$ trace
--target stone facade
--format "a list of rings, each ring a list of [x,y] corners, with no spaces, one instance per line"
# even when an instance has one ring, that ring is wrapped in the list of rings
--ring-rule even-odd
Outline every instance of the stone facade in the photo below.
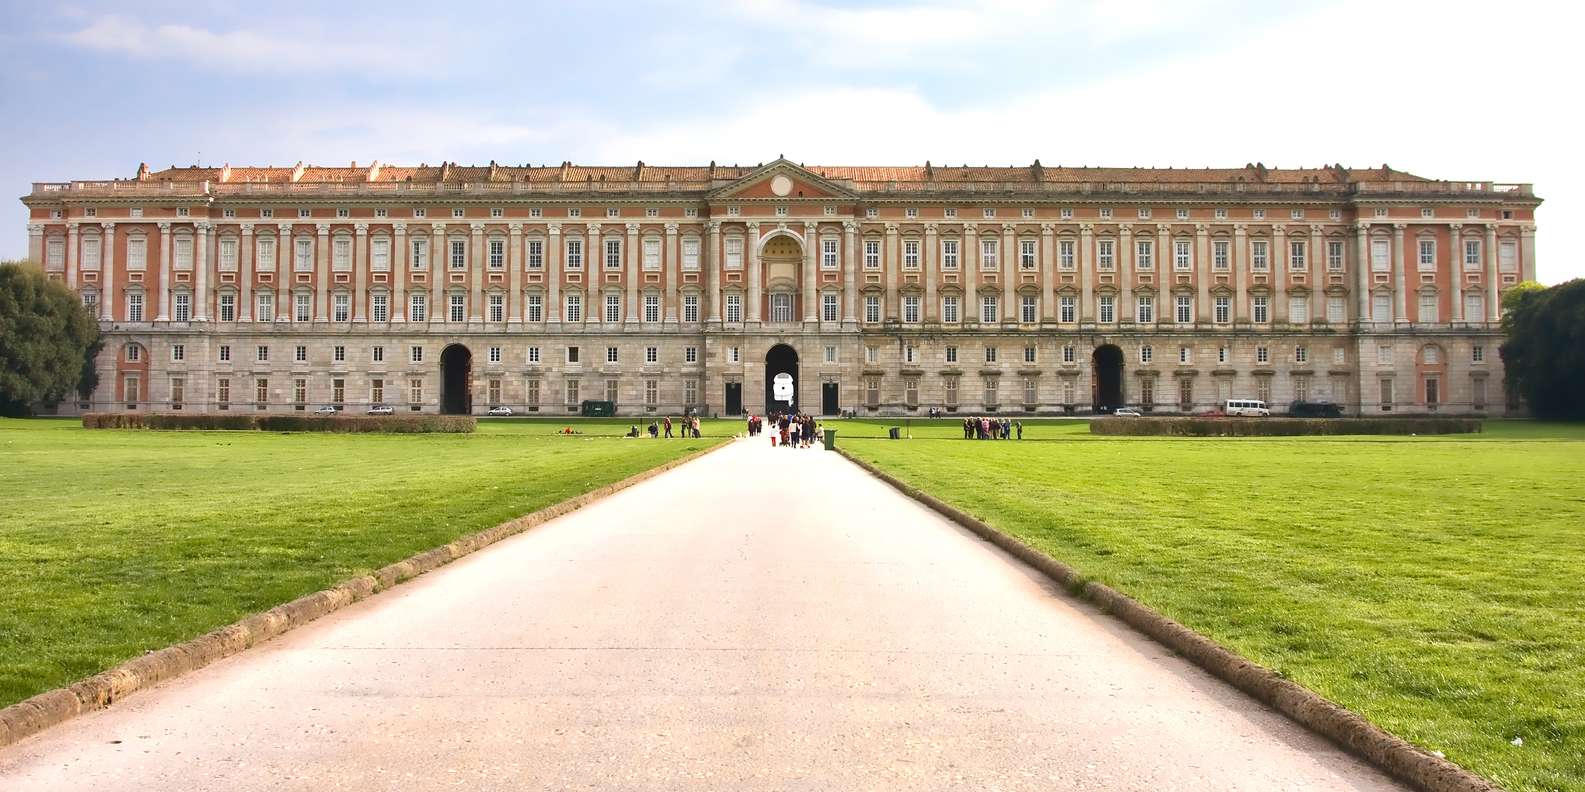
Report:
[[[1096,168],[819,167],[779,160],[755,167],[389,166],[164,169],[123,180],[36,184],[28,197],[31,259],[81,293],[99,314],[106,337],[97,392],[61,410],[300,410],[331,403],[358,412],[377,402],[405,411],[482,411],[501,404],[519,413],[565,415],[584,399],[613,400],[623,414],[764,412],[770,376],[792,372],[803,411],[902,414],[938,407],[966,412],[1081,413],[1128,404],[1160,412],[1205,412],[1232,398],[1333,400],[1362,415],[1427,411],[1504,414],[1498,311],[1502,289],[1534,276],[1534,196],[1529,185],[1435,181],[1383,168],[1157,170]]]

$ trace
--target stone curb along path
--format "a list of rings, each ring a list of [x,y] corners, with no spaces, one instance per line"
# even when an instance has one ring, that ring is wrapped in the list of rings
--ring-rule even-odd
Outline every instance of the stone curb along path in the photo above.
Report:
[[[997,546],[1079,596],[1219,678],[1398,779],[1426,792],[1502,792],[1499,786],[1445,759],[1435,756],[1374,725],[1349,710],[1249,660],[1106,585],[1085,579],[1078,571],[1026,543],[902,481],[839,447],[842,456],[882,481]]]
[[[642,472],[383,567],[371,574],[352,578],[185,642],[153,651],[71,685],[42,693],[0,710],[0,749],[84,713],[104,708],[129,695],[243,651],[300,626],[484,548],[566,514],[726,446],[735,436],[728,436],[708,447]]]

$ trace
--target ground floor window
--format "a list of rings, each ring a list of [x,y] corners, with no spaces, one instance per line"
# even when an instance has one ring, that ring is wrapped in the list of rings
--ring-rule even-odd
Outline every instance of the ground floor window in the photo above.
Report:
[[[229,408],[231,383],[229,378],[217,378],[216,397],[217,409],[222,410],[228,410]]]
[[[1429,409],[1433,409],[1437,408],[1440,402],[1440,383],[1438,378],[1433,376],[1429,376],[1425,378],[1424,386],[1426,404]]]
[[[1261,401],[1270,403],[1271,397],[1271,376],[1258,376],[1255,381],[1256,387],[1256,398]]]
[[[1034,377],[1025,377],[1023,380],[1023,401],[1026,408],[1032,410],[1038,403],[1038,380]]]
[[[1140,409],[1144,411],[1149,411],[1153,409],[1154,405],[1154,387],[1155,383],[1154,378],[1148,377],[1140,379]]]
[[[948,377],[943,380],[944,405],[949,408],[956,408],[958,405],[958,389],[959,381],[957,377]]]
[[[343,408],[345,400],[345,380],[341,378],[335,378],[332,382],[332,402],[338,410]]]
[[[916,408],[919,403],[919,377],[908,377],[904,379],[904,385],[905,405],[910,408]]]
[[[1310,376],[1299,375],[1293,378],[1294,399],[1300,401],[1310,401]]]
[[[1478,410],[1485,410],[1487,401],[1487,390],[1486,385],[1487,379],[1483,377],[1472,378],[1471,388],[1473,409]]]
[[[423,382],[422,378],[411,378],[409,382],[409,395],[410,409],[415,411],[420,409],[424,397],[423,390]]]
[[[618,402],[619,388],[619,380],[612,378],[608,378],[605,382],[605,400],[614,404]]]
[[[698,380],[694,379],[686,379],[683,384],[684,386],[684,402],[685,406],[692,406],[698,403]]]
[[[656,407],[658,403],[658,380],[652,379],[647,379],[644,384],[644,402],[647,407],[652,409]]]
[[[578,380],[574,379],[569,379],[564,382],[565,403],[568,410],[574,412],[578,410],[580,399],[580,384]]]
[[[490,379],[487,385],[487,399],[488,403],[492,408],[500,405],[502,401],[502,381],[499,379]]]
[[[528,379],[525,384],[525,401],[529,411],[538,411],[540,404],[540,380],[536,379]]]
[[[999,378],[994,376],[989,376],[984,379],[983,388],[983,402],[987,410],[995,410],[999,405]]]
[[[185,393],[185,382],[184,378],[171,378],[170,383],[170,405],[172,410],[180,410],[184,401]]]
[[[1179,411],[1186,413],[1193,411],[1194,404],[1193,381],[1189,379],[1185,378],[1178,381]]]
[[[293,400],[295,409],[300,410],[306,409],[307,395],[307,380],[303,378],[298,378],[294,380],[293,391]]]
[[[372,379],[370,383],[370,398],[371,404],[380,404],[384,402],[384,383],[383,379]]]
[[[1393,407],[1393,381],[1389,378],[1383,378],[1379,380],[1380,396],[1380,407],[1382,411],[1391,411]]]
[[[880,377],[871,376],[864,379],[865,385],[865,405],[872,407],[878,407],[880,400]]]
[[[1063,404],[1069,406],[1073,405],[1075,401],[1076,387],[1075,382],[1071,379],[1065,379],[1063,385]]]

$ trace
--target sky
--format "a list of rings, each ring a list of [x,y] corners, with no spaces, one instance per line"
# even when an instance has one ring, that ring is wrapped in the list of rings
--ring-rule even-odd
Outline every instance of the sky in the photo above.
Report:
[[[131,177],[138,166],[426,163],[754,164],[778,157],[822,165],[1016,164],[1190,167],[1388,166],[1435,179],[1532,183],[1546,202],[1538,213],[1538,278],[1549,284],[1585,275],[1585,257],[1556,243],[1585,211],[1585,172],[1580,143],[1585,56],[1576,35],[1585,16],[1572,2],[1139,0],[1035,3],[1003,0],[911,0],[844,4],[798,0],[565,3],[495,2],[178,2],[0,1],[0,196],[23,197],[34,182]],[[0,260],[26,254],[26,215],[20,201],[0,201]]]

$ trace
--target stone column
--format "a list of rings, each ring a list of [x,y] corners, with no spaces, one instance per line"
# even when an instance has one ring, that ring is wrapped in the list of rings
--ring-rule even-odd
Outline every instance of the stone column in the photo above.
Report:
[[[468,259],[471,272],[469,307],[467,313],[470,322],[477,323],[483,321],[483,288],[484,274],[486,269],[484,232],[485,224],[481,222],[470,223],[470,255]]]
[[[1134,304],[1133,287],[1135,281],[1134,264],[1134,244],[1131,224],[1119,224],[1119,240],[1117,254],[1117,269],[1121,295],[1118,302],[1116,319],[1124,323],[1133,323],[1137,317],[1137,308]]]
[[[1500,321],[1501,313],[1500,308],[1497,237],[1495,223],[1487,223],[1485,227],[1485,240],[1483,248],[1484,274],[1486,289],[1486,322],[1493,323]]]
[[[900,297],[899,293],[901,260],[898,248],[900,244],[897,223],[886,223],[884,227],[884,239],[882,251],[882,265],[885,276],[885,290],[883,319],[894,321],[900,320]]]
[[[193,300],[193,320],[202,322],[208,320],[208,308],[211,296],[208,286],[208,273],[210,266],[208,253],[209,248],[211,224],[207,222],[200,222],[194,225],[196,231],[194,252],[195,282],[195,292]]]
[[[1041,223],[1040,253],[1040,295],[1039,300],[1040,320],[1047,323],[1056,321],[1056,301],[1055,250],[1054,223]]]
[[[28,223],[27,228],[29,239],[29,245],[28,260],[42,268],[46,267],[43,242],[44,225],[37,223]]]
[[[977,223],[964,223],[963,228],[964,235],[960,253],[960,271],[962,282],[963,304],[960,308],[960,320],[966,323],[971,322],[978,323],[980,319],[978,286],[980,281],[979,268],[980,253]]]
[[[707,240],[705,247],[706,303],[708,325],[719,328],[722,318],[721,314],[720,271],[721,258],[720,251],[720,221],[712,220],[706,224]]]
[[[1369,224],[1360,222],[1354,228],[1356,239],[1356,256],[1354,264],[1356,287],[1356,322],[1372,321],[1370,292],[1372,281],[1369,245]]]
[[[586,224],[585,261],[584,273],[586,286],[584,301],[583,322],[584,326],[603,324],[603,298],[604,262],[603,239],[601,235],[601,224],[597,223]]]
[[[857,235],[858,224],[853,221],[846,221],[843,225],[845,233],[842,264],[843,270],[843,326],[849,328],[857,325],[857,288],[856,271],[860,265],[857,247],[858,242]]]
[[[938,294],[939,242],[937,235],[937,224],[928,222],[925,226],[924,249],[921,256],[924,273],[925,296],[922,317],[924,322],[938,322],[940,318],[940,311]]]
[[[1021,267],[1014,224],[1004,223],[1002,227],[1002,255],[1000,263],[1000,275],[1002,283],[1002,315],[1004,322],[1016,323],[1020,320],[1019,309],[1016,304],[1015,285],[1021,278]]]
[[[640,257],[639,230],[641,226],[637,223],[626,223],[625,228],[626,233],[625,244],[627,269],[626,282],[626,324],[638,323],[642,318],[639,312],[639,293],[641,282],[643,277],[640,273]]]
[[[1463,287],[1464,279],[1461,230],[1463,224],[1453,223],[1449,225],[1450,268],[1452,284],[1450,314],[1452,322],[1461,322],[1465,320],[1463,313]]]
[[[170,247],[170,222],[159,222],[157,225],[160,233],[159,248],[160,271],[159,292],[159,303],[156,321],[168,321],[170,314],[171,274]]]
[[[522,224],[514,222],[508,225],[509,237],[508,242],[509,250],[506,264],[509,268],[506,318],[508,322],[521,322],[524,317],[522,280],[523,254]]]
[[[559,327],[562,321],[564,308],[561,301],[562,263],[564,252],[561,236],[561,224],[551,222],[547,227],[547,238],[545,254],[546,261],[545,272],[546,294],[545,319],[552,328]]]
[[[666,324],[675,326],[679,321],[679,308],[681,279],[680,272],[680,253],[679,226],[675,223],[665,223],[664,228],[665,236],[662,267],[663,279],[662,299],[664,307],[663,318]]]
[[[819,298],[817,290],[817,271],[819,264],[819,248],[820,242],[817,223],[805,221],[804,226],[805,243],[804,248],[805,257],[802,275],[802,285],[803,321],[808,324],[816,324],[819,319],[818,306]]]
[[[1273,325],[1286,324],[1289,319],[1286,298],[1287,286],[1290,277],[1289,256],[1285,225],[1277,224],[1272,226],[1272,250],[1270,254],[1271,276],[1274,294],[1270,317]]]
[[[328,321],[330,317],[329,302],[329,283],[331,279],[329,260],[331,255],[329,240],[330,224],[316,224],[316,260],[317,270],[316,277],[315,314],[313,318],[319,321]]]
[[[429,306],[425,319],[430,323],[436,322],[434,316],[438,315],[448,318],[449,308],[445,303],[446,288],[449,282],[448,241],[446,234],[447,226],[442,223],[432,224],[431,247],[430,245],[431,265],[429,277],[430,289]]]
[[[1326,319],[1325,307],[1326,303],[1325,287],[1330,277],[1326,257],[1326,239],[1323,225],[1310,225],[1310,254],[1307,262],[1308,282],[1311,292],[1311,302],[1310,319],[1312,323]]]
[[[1535,235],[1536,227],[1532,225],[1525,225],[1520,228],[1521,281],[1534,281],[1536,277]]]
[[[65,275],[66,283],[69,288],[76,289],[79,261],[81,240],[79,234],[79,223],[72,222],[67,225],[68,234],[65,267]]]
[[[252,322],[252,287],[254,278],[253,271],[254,225],[250,223],[241,223],[240,230],[238,257],[239,264],[238,269],[239,293],[236,317],[239,322]]]
[[[99,312],[96,318],[108,318],[113,319],[116,305],[114,285],[115,281],[115,225],[112,221],[100,224],[103,232],[101,255],[101,281]]]
[[[1234,224],[1233,265],[1235,285],[1234,306],[1234,322],[1240,324],[1247,322],[1249,309],[1248,278],[1248,253],[1247,224]]]
[[[1404,256],[1404,232],[1406,225],[1402,223],[1395,223],[1393,227],[1393,240],[1392,263],[1394,274],[1395,310],[1393,318],[1395,322],[1408,322],[1407,301],[1408,292]]]
[[[289,297],[294,277],[292,223],[282,223],[277,225],[279,230],[276,247],[276,273],[274,298],[275,306],[275,322],[286,321],[290,307]]]
[[[763,278],[759,250],[760,237],[759,224],[756,220],[746,223],[745,254],[748,279],[748,289],[746,321],[751,324],[758,324],[762,322]]]
[[[1196,323],[1200,325],[1212,324],[1213,317],[1210,291],[1211,271],[1208,227],[1205,223],[1195,224],[1194,275],[1197,288],[1195,315]]]
[[[354,322],[365,323],[367,315],[365,305],[368,299],[368,224],[358,222],[354,227],[355,232],[354,249],[354,286],[352,316]]]
[[[1093,261],[1092,251],[1093,245],[1093,224],[1083,223],[1079,225],[1080,233],[1077,254],[1077,266],[1079,271],[1081,291],[1078,318],[1082,323],[1091,323],[1095,322],[1094,295],[1094,275],[1092,271]]]
[[[411,254],[406,237],[406,223],[393,223],[393,232],[391,262],[392,266],[390,274],[392,295],[389,315],[392,322],[406,323],[407,307],[406,285],[411,269]]]

